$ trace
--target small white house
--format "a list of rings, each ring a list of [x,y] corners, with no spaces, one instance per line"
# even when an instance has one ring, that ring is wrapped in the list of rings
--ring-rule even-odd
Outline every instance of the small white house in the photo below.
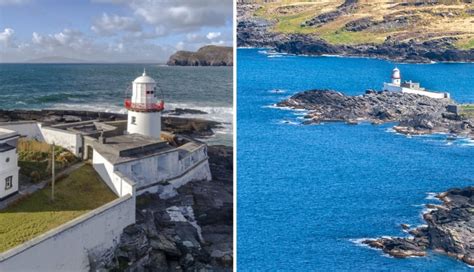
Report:
[[[19,136],[17,132],[11,130],[5,129],[0,128],[0,201],[18,192],[19,186],[19,176],[18,157],[16,148]]]
[[[400,71],[398,68],[394,68],[392,72],[391,83],[384,83],[383,91],[387,91],[407,93],[416,94],[438,99],[446,98],[450,98],[450,94],[446,92],[436,92],[428,91],[420,86],[420,83],[410,81],[406,81],[402,82],[401,79]]]

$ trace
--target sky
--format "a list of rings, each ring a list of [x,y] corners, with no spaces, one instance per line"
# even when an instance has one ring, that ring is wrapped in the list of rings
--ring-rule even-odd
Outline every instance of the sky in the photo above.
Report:
[[[63,57],[95,62],[166,62],[169,56],[178,50],[195,50],[204,45],[211,44],[232,46],[233,0],[0,0],[0,62],[22,62],[45,57]]]

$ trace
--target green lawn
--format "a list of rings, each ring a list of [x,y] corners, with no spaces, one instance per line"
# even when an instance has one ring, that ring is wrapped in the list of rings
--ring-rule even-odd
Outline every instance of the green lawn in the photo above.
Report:
[[[0,210],[0,252],[4,251],[27,241],[45,232],[63,224],[89,211],[99,207],[117,198],[117,196],[104,184],[91,165],[85,165],[80,168],[56,183],[55,190],[55,201],[51,203],[50,199],[51,187],[48,186],[21,200],[4,210]]]
[[[474,104],[468,105],[470,104],[466,104],[461,106],[461,114],[469,118],[470,118],[474,119]]]

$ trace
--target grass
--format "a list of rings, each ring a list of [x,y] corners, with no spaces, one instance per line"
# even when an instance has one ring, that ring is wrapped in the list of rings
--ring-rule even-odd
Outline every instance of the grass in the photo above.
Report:
[[[373,0],[369,1],[359,1],[357,9],[353,10],[348,14],[341,16],[318,27],[301,27],[302,23],[320,14],[335,10],[344,1],[334,1],[283,0],[274,2],[257,1],[262,5],[255,11],[254,16],[277,21],[272,31],[280,33],[291,33],[308,34],[318,36],[332,44],[343,44],[352,45],[373,43],[378,44],[383,43],[387,37],[391,36],[402,41],[413,38],[423,41],[435,38],[450,37],[456,37],[460,39],[455,45],[460,49],[470,49],[474,48],[472,21],[474,17],[469,15],[465,12],[469,7],[461,1],[452,0],[440,1],[437,5],[429,6],[393,6],[402,1]],[[378,22],[388,15],[397,16],[402,16],[406,13],[420,18],[413,27],[397,28],[389,28],[375,31],[367,30],[356,32],[344,31],[344,26],[349,22],[357,19],[370,17]],[[435,14],[449,14],[454,14],[448,18]]]
[[[470,38],[472,39],[462,39],[457,42],[456,45],[457,48],[465,50],[474,49],[474,38]]]
[[[360,32],[338,31],[333,32],[324,33],[319,36],[328,42],[328,43],[340,45],[343,44],[349,45],[366,44],[372,43],[379,44],[383,43],[385,40],[385,36],[377,33],[369,32]]]
[[[73,172],[68,176],[56,183],[55,190],[55,202],[50,202],[51,188],[52,187],[48,186],[20,200],[4,210],[0,210],[0,253],[21,244],[33,238],[65,223],[107,203],[117,198],[117,197],[100,178],[91,165],[86,165]]]
[[[19,140],[17,148],[18,149],[20,172],[23,175],[31,178],[33,182],[37,182],[51,176],[51,170],[50,161],[52,146],[47,143],[23,138]],[[77,161],[77,158],[69,151],[59,146],[55,146],[55,154],[56,170],[59,171],[63,169]]]
[[[461,106],[461,115],[465,116],[465,117],[474,119],[474,104],[466,104]]]

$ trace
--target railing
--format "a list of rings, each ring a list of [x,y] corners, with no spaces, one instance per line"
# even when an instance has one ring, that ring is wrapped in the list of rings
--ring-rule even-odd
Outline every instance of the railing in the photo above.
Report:
[[[126,99],[124,102],[124,104],[127,110],[138,111],[162,111],[164,108],[164,102],[163,100],[157,103],[132,103],[130,99]]]

